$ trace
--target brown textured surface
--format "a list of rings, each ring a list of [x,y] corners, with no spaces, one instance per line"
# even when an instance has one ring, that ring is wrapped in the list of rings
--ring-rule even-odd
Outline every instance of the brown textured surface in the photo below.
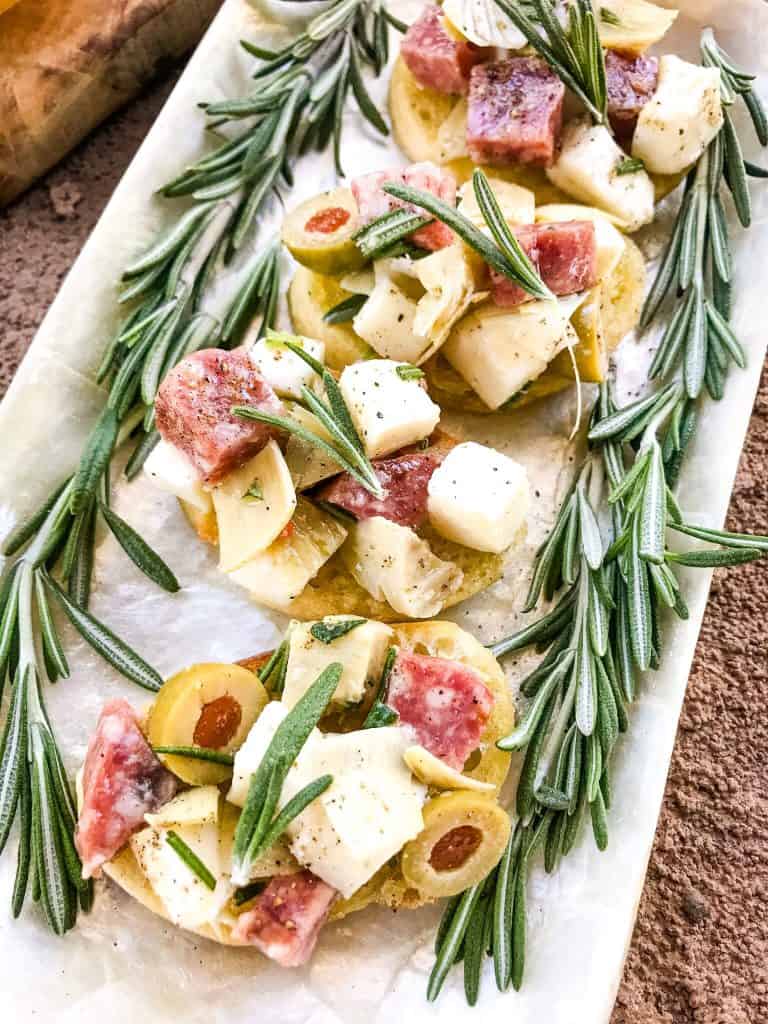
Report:
[[[761,1024],[768,1019],[768,926],[765,902],[768,873],[768,802],[764,777],[768,754],[768,670],[763,621],[768,603],[768,574],[763,566],[750,566],[717,573],[690,683],[644,896],[612,1024]],[[51,299],[167,93],[168,82],[150,91],[119,117],[111,121],[38,186],[0,216],[0,390],[7,384]],[[730,512],[729,526],[768,534],[768,372],[764,374]],[[592,1024],[575,1015],[572,1024]]]

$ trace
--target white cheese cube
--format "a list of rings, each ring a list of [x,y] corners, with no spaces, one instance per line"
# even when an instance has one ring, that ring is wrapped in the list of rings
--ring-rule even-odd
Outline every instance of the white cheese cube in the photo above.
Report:
[[[269,547],[279,536],[293,516],[296,506],[296,495],[289,469],[276,441],[271,440],[260,452],[241,467],[230,473],[212,492],[217,521],[220,553],[220,568],[226,572],[236,569]]]
[[[716,68],[704,67],[687,62],[674,55],[665,55],[660,58],[658,86],[656,92],[640,113],[632,142],[632,156],[643,160],[648,170],[660,174],[676,174],[691,166],[701,155],[720,130],[723,123],[723,115],[720,88],[720,73]]]
[[[303,360],[280,341],[276,339],[261,338],[249,348],[249,357],[264,378],[279,396],[286,398],[300,399],[302,395],[302,387],[315,388],[319,382],[318,374]],[[317,361],[323,364],[325,356],[325,346],[322,341],[301,337],[294,342]]]
[[[425,787],[413,779],[403,760],[403,753],[409,742],[404,731],[397,726],[338,734],[326,734],[299,755],[296,774],[285,781],[281,801],[286,803],[298,790],[323,774],[333,775],[333,784],[288,826],[293,855],[320,878],[339,890],[347,899],[424,827],[421,810],[426,793]]]
[[[439,613],[463,582],[463,572],[453,563],[439,559],[432,551],[428,544],[411,529],[392,522],[382,517],[373,517],[356,523],[350,530],[350,539],[343,551],[345,562],[357,582],[377,600],[387,601],[394,611],[411,618],[429,618]]]
[[[507,549],[523,531],[529,507],[529,487],[526,471],[521,465],[502,453],[472,441],[454,446],[428,482],[428,514],[434,528],[448,539],[476,550],[499,553]]]
[[[170,920],[180,927],[194,929],[213,920],[229,897],[231,889],[228,883],[221,875],[218,824],[210,823],[178,825],[173,830],[200,860],[216,880],[216,888],[211,891],[181,858],[168,842],[169,829],[146,827],[132,836],[130,846],[142,871],[164,906]]]
[[[205,490],[204,486],[193,465],[186,455],[173,445],[161,439],[155,446],[144,463],[143,471],[158,488],[179,498],[198,509],[207,515],[212,509],[212,499],[209,491]]]
[[[398,362],[380,359],[360,362],[346,367],[341,375],[339,386],[367,454],[372,457],[385,455],[430,436],[440,419],[440,408],[430,398],[418,379],[404,379],[398,373]]]
[[[291,623],[288,661],[282,703],[292,708],[325,668],[336,661],[343,665],[342,676],[332,698],[332,703],[342,707],[357,704],[365,697],[367,683],[378,681],[392,632],[389,627],[381,623],[369,620],[357,625],[346,634],[326,642],[313,636],[312,630],[314,626],[331,627],[337,623],[357,618],[344,615],[325,616],[319,623]]]
[[[219,801],[219,791],[216,785],[207,785],[193,788],[181,793],[167,803],[158,812],[145,814],[145,822],[155,828],[174,828],[184,825],[215,823],[218,819]]]
[[[560,155],[547,173],[553,184],[575,198],[616,215],[627,230],[634,231],[653,220],[655,195],[653,182],[644,170],[619,175],[616,170],[627,157],[604,125],[593,125],[589,119],[577,119],[567,124],[564,130]]]
[[[390,261],[379,261],[376,265],[376,280],[375,287],[353,320],[353,327],[356,334],[364,340],[382,357],[417,364],[431,345],[427,337],[416,333],[414,326],[419,300],[402,288],[402,275],[392,276],[386,268]]]
[[[489,302],[477,307],[457,324],[441,352],[490,409],[497,409],[519,392],[531,381],[539,377],[560,350],[578,341],[569,320],[574,308],[572,302],[555,302],[551,301],[529,301],[513,309],[502,309]]]

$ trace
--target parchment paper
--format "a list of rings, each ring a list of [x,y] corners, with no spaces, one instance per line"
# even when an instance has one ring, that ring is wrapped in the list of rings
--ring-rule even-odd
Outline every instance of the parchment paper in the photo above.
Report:
[[[183,1021],[204,1024],[336,1024],[340,1022],[498,1020],[501,1013],[520,1024],[603,1024],[610,1015],[650,851],[682,699],[706,598],[710,574],[687,572],[690,620],[667,624],[663,669],[644,680],[627,737],[614,753],[615,804],[609,815],[610,849],[599,855],[588,833],[552,878],[534,870],[528,909],[529,953],[523,992],[498,994],[488,966],[479,1005],[471,1012],[465,1005],[459,973],[451,978],[435,1007],[424,1000],[437,908],[395,914],[376,908],[325,929],[311,965],[299,971],[278,970],[251,951],[225,949],[175,930],[108,885],[100,886],[95,909],[64,939],[55,939],[29,909],[14,923],[7,908],[14,868],[10,852],[0,862],[0,991],[12,1021],[34,1019],[65,1024]],[[115,320],[114,288],[122,267],[170,216],[169,205],[150,198],[154,189],[200,151],[204,133],[195,102],[244,92],[248,65],[235,44],[243,34],[269,45],[276,37],[241,0],[228,0],[119,187],[46,318],[0,409],[0,535],[70,471],[104,397],[91,379]],[[193,538],[174,502],[139,481],[117,485],[116,506],[174,566],[185,589],[173,598],[154,588],[129,565],[110,537],[100,539],[93,610],[140,649],[164,674],[197,660],[230,660],[272,645],[283,623],[259,611],[216,571],[213,554]],[[768,193],[755,187],[755,224],[747,235],[736,232],[736,329],[750,353],[748,370],[731,374],[725,401],[708,405],[681,483],[681,501],[690,519],[715,526],[723,521],[763,358],[764,265],[768,256]],[[526,550],[493,590],[457,610],[452,617],[487,641],[517,628],[525,561],[545,530],[565,475],[561,470],[574,408],[562,399],[512,420],[464,419],[466,434],[513,448],[535,474],[534,488],[540,491]],[[102,702],[118,693],[139,704],[145,695],[111,672],[65,628],[73,676],[48,691],[51,714],[70,770],[79,764]],[[713,22],[724,45],[768,84],[768,13],[759,0],[685,0],[688,13],[663,47],[694,58],[699,27]],[[350,110],[343,157],[348,174],[383,167],[398,160],[395,149],[367,131]],[[300,166],[290,204],[336,183],[328,159],[312,158]],[[647,363],[647,347],[629,339],[620,350],[620,389],[626,397],[635,390]],[[548,437],[555,471],[541,472],[547,458],[530,447]],[[654,227],[643,240],[649,255],[657,251],[663,232]],[[394,12],[409,21],[421,4],[399,2]],[[261,234],[273,232],[281,214],[276,208]],[[232,281],[224,281],[214,306],[223,304]],[[383,101],[385,83],[377,83],[376,94]],[[521,669],[509,665],[512,684]]]

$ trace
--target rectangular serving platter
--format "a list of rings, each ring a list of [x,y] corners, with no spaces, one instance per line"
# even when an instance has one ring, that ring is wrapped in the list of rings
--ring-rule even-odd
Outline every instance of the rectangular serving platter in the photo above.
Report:
[[[533,870],[528,907],[529,947],[525,982],[521,993],[497,993],[489,965],[478,1005],[472,1012],[465,1005],[460,975],[450,978],[436,1006],[425,1001],[438,908],[396,913],[375,908],[326,929],[311,964],[301,970],[283,971],[250,951],[227,949],[174,930],[111,886],[100,887],[95,908],[63,940],[50,935],[33,911],[14,923],[7,908],[13,877],[13,855],[0,859],[0,991],[15,1020],[56,1020],[57,1024],[183,1020],[189,1024],[382,1022],[403,1019],[497,1021],[501,1012],[518,1024],[602,1024],[610,1018],[647,866],[690,666],[707,598],[711,573],[684,571],[690,619],[666,623],[666,652],[662,668],[646,677],[632,711],[630,730],[614,754],[615,803],[609,816],[610,845],[601,855],[587,833],[553,877]],[[0,536],[33,508],[72,468],[106,396],[93,376],[119,316],[114,294],[122,268],[173,216],[173,205],[153,197],[154,190],[198,154],[205,143],[199,101],[240,95],[247,89],[249,60],[236,44],[243,36],[269,46],[287,38],[286,29],[269,23],[243,0],[227,0],[122,180],[49,311],[0,408]],[[155,589],[128,564],[110,537],[99,538],[93,611],[136,647],[163,675],[198,660],[232,660],[271,646],[285,620],[260,610],[218,574],[212,553],[194,541],[175,504],[141,481],[116,483],[116,506],[172,564],[185,589],[174,598]],[[719,528],[724,519],[765,353],[761,268],[768,259],[768,189],[753,188],[755,223],[748,233],[734,231],[736,272],[734,328],[749,352],[748,368],[730,375],[722,403],[708,403],[682,478],[679,499],[692,521]],[[47,692],[52,720],[70,771],[78,766],[102,702],[119,694],[140,705],[145,696],[111,671],[62,624],[73,674]],[[758,0],[681,0],[682,15],[663,47],[694,60],[700,28],[710,23],[735,60],[759,73],[758,92],[768,94],[768,8]],[[395,146],[369,132],[352,109],[346,115],[344,161],[348,176],[403,161]],[[485,640],[498,639],[503,609],[507,632],[520,624],[507,593],[497,590],[451,616]],[[289,205],[336,183],[329,157],[314,156],[299,165]],[[277,205],[261,221],[260,240],[274,236],[282,213]],[[630,341],[622,348],[622,367],[642,366],[643,350]],[[213,298],[212,312],[223,309],[234,279],[228,275]],[[408,22],[420,3],[398,0],[390,9]],[[645,237],[646,252],[658,252],[662,237],[658,230]],[[372,90],[383,109],[387,87],[381,79]]]

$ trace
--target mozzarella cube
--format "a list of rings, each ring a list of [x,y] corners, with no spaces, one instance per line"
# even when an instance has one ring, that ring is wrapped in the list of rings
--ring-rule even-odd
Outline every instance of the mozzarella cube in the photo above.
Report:
[[[255,342],[249,350],[249,357],[263,377],[279,396],[286,398],[301,399],[303,387],[314,389],[319,383],[319,376],[309,365],[278,339],[262,338]],[[295,343],[321,364],[325,361],[325,346],[322,341],[301,337],[295,339]]]
[[[457,324],[441,352],[491,410],[497,409],[519,392],[531,381],[540,376],[558,352],[578,341],[569,319],[574,310],[573,301],[528,301],[512,309],[503,309],[489,303],[477,307]]]
[[[529,504],[529,487],[526,471],[521,465],[502,453],[475,442],[467,442],[454,447],[433,474],[428,484],[428,513],[432,526],[447,539],[477,550],[500,553],[507,549],[520,535],[525,525]]]
[[[339,386],[355,426],[369,457],[383,456],[428,437],[434,430],[440,418],[440,408],[430,398],[418,379],[404,378],[397,373],[400,364],[392,360],[379,359],[360,362],[346,367],[341,375]]]
[[[376,265],[376,280],[375,287],[353,320],[353,327],[356,334],[364,340],[380,355],[386,358],[417,364],[424,353],[429,350],[430,342],[426,337],[415,332],[414,325],[419,301],[404,288],[402,275],[392,276],[387,268],[390,261],[379,261]]]
[[[169,829],[148,827],[131,836],[130,845],[139,866],[163,905],[170,920],[180,927],[194,929],[213,921],[229,897],[231,889],[228,883],[221,875],[218,826],[216,822],[176,825],[173,830],[200,860],[216,880],[216,888],[212,891],[183,860],[168,842]]]
[[[644,170],[618,175],[617,169],[627,156],[614,139],[605,125],[593,125],[589,119],[577,119],[567,124],[564,130],[560,154],[552,167],[546,173],[554,185],[581,201],[598,207],[616,216],[627,230],[634,231],[653,220],[655,195],[653,182]]]
[[[342,676],[331,700],[333,704],[344,707],[363,701],[368,683],[379,680],[392,632],[388,626],[371,620],[364,621],[345,634],[326,642],[313,635],[312,630],[314,626],[331,627],[336,623],[350,621],[350,615],[331,615],[316,623],[291,623],[288,661],[282,701],[287,707],[293,707],[324,669],[334,662],[340,662],[343,666]]]
[[[217,521],[220,553],[220,568],[226,572],[235,570],[269,547],[279,536],[293,516],[296,506],[296,494],[288,466],[276,441],[271,439],[266,446],[243,466],[229,474],[212,492]]]
[[[439,559],[432,551],[428,544],[411,529],[377,516],[359,522],[350,528],[350,541],[343,551],[345,562],[351,573],[360,585],[377,600],[387,601],[395,612],[413,618],[429,618],[439,613],[459,588],[463,580],[463,572],[453,563]]]
[[[656,92],[640,113],[632,142],[632,156],[642,159],[649,171],[661,174],[676,174],[691,166],[701,155],[720,130],[723,123],[723,114],[720,87],[720,74],[717,68],[704,67],[687,62],[674,55],[665,55],[660,58],[658,86]]]
[[[205,514],[212,512],[212,499],[209,491],[205,490],[204,486],[193,465],[186,455],[173,445],[161,438],[144,462],[143,471],[158,488],[188,503]]]
[[[287,802],[298,790],[323,774],[332,774],[333,783],[288,826],[293,856],[347,899],[364,884],[392,857],[423,829],[422,807],[426,792],[425,787],[413,779],[403,760],[404,751],[409,743],[404,731],[397,726],[337,734],[325,734],[299,754],[296,775],[286,778],[280,803]]]

